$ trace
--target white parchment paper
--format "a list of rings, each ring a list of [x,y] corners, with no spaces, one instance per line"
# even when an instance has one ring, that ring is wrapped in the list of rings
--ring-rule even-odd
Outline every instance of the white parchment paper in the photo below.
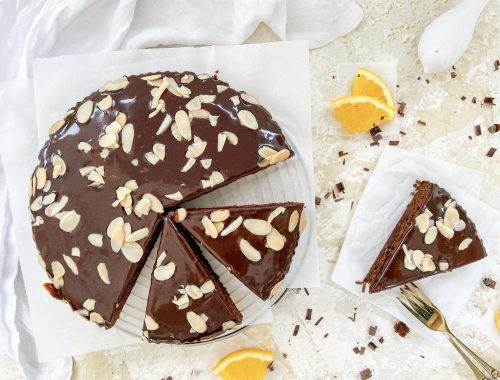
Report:
[[[332,280],[363,299],[376,305],[403,321],[413,329],[424,335],[431,337],[437,337],[401,306],[395,296],[400,295],[397,288],[374,294],[363,293],[361,285],[354,283],[363,279],[404,211],[411,198],[411,193],[416,180],[431,180],[447,190],[467,212],[469,217],[474,221],[489,256],[499,255],[500,248],[490,244],[500,220],[498,211],[478,199],[482,182],[482,173],[415,153],[387,146],[380,159],[356,208],[336,266],[332,276]],[[450,324],[464,306],[475,287],[479,285],[489,259],[487,258],[450,272],[429,277],[417,283],[441,310]]]
[[[37,251],[31,237],[31,228],[26,210],[28,205],[27,190],[28,179],[34,166],[39,146],[45,142],[49,126],[77,101],[97,88],[107,80],[121,75],[160,70],[188,70],[211,73],[219,70],[221,77],[235,88],[245,90],[254,95],[273,113],[296,149],[298,155],[284,165],[268,170],[266,176],[256,175],[254,181],[245,179],[227,187],[230,202],[235,193],[241,194],[240,203],[253,201],[262,202],[300,200],[306,202],[309,218],[308,228],[303,235],[287,279],[287,285],[291,287],[314,287],[320,285],[315,231],[312,150],[309,93],[309,55],[307,43],[301,41],[256,45],[192,48],[160,49],[116,52],[78,56],[68,56],[36,60],[34,67],[34,82],[38,127],[38,132],[34,121],[18,125],[14,134],[22,143],[29,142],[21,151],[15,144],[3,147],[2,154],[11,166],[9,171],[16,177],[9,184],[9,190],[13,195],[13,213],[22,270],[25,279],[38,354],[41,360],[90,352],[138,342],[138,337],[115,329],[106,331],[82,319],[69,311],[67,306],[60,302],[55,302],[40,286],[48,279],[37,264]],[[28,106],[25,99],[19,98],[12,106],[22,109]],[[307,177],[296,182],[297,174]],[[259,191],[265,185],[268,192]]]

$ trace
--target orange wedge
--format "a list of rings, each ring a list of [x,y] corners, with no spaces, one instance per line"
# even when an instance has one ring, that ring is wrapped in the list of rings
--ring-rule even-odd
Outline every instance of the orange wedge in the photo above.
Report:
[[[368,96],[376,99],[385,104],[395,111],[396,107],[393,95],[389,87],[382,78],[370,70],[363,68],[359,68],[355,78],[352,90],[352,95],[357,96]]]
[[[375,98],[366,96],[347,96],[331,101],[332,107],[345,130],[351,133],[365,133],[374,127],[378,126],[387,121],[394,119],[395,114],[395,110]]]
[[[212,370],[212,372],[224,380],[263,380],[268,372],[268,369],[274,358],[274,352],[253,348],[236,351],[223,358]]]
[[[500,308],[496,313],[496,328],[497,332],[499,332],[500,334]]]

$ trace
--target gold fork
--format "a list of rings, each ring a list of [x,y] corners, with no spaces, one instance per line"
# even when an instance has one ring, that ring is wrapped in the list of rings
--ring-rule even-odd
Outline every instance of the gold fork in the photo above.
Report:
[[[405,302],[398,297],[397,298],[403,306],[421,322],[431,330],[443,333],[448,339],[464,360],[472,370],[477,379],[483,380],[500,379],[500,372],[487,363],[476,354],[451,332],[444,317],[440,311],[416,284],[412,283],[400,288],[402,294],[408,303]],[[482,369],[478,368],[473,361],[474,360]]]

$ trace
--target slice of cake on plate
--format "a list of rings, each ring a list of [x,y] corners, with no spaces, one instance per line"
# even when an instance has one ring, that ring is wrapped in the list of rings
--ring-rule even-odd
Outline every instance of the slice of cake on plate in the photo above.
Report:
[[[221,208],[177,209],[174,219],[236,277],[254,293],[262,299],[266,299],[279,289],[290,266],[301,233],[305,226],[306,218],[303,204],[290,202],[261,205],[236,206]]]
[[[202,340],[206,338],[220,334],[242,322],[242,316],[229,296],[199,252],[195,252],[196,244],[189,241],[178,229],[178,225],[171,220],[169,214],[165,220],[153,273],[151,279],[151,284],[143,330],[143,337],[150,342],[180,342],[184,343]]]
[[[363,282],[369,286],[369,293],[375,293],[440,273],[449,271],[477,261],[486,257],[485,249],[473,223],[467,215],[466,211],[455,201],[447,191],[435,184],[427,181],[416,182],[413,197],[372,266]]]

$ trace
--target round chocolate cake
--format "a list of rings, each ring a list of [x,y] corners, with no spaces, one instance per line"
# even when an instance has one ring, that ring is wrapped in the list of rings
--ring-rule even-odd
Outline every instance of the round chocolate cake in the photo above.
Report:
[[[30,209],[34,239],[40,253],[39,260],[52,282],[44,285],[52,296],[65,301],[80,315],[106,328],[113,326],[147,258],[164,222],[164,214],[182,202],[195,198],[238,179],[285,160],[293,155],[280,128],[266,109],[251,95],[233,89],[214,76],[189,72],[158,72],[119,78],[108,82],[78,103],[50,128],[49,139],[40,151],[38,164],[30,181]]]

